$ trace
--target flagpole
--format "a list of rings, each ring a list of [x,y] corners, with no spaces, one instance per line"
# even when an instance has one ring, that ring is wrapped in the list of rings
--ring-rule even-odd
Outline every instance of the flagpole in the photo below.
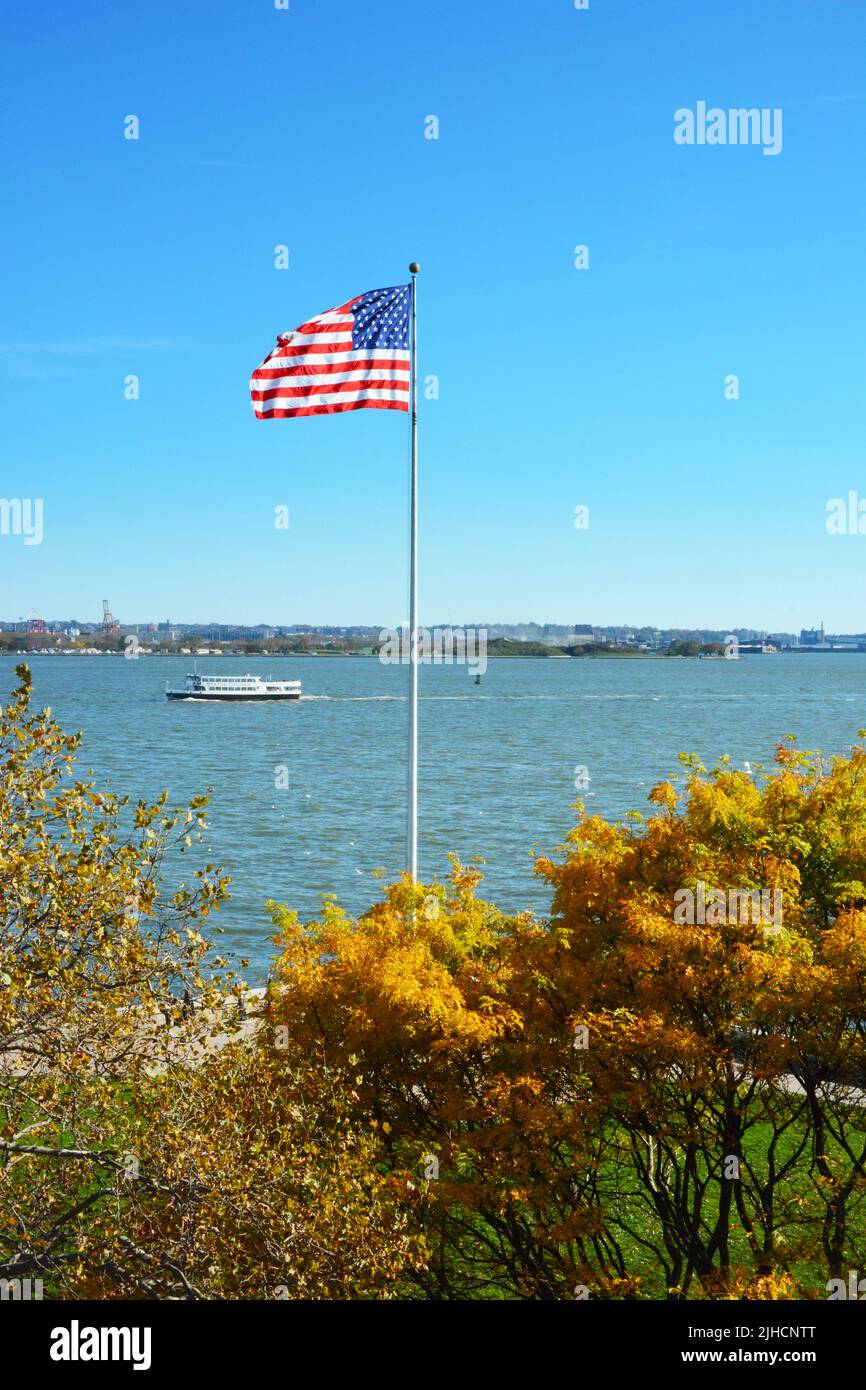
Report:
[[[407,823],[407,872],[414,883],[417,879],[418,823],[418,547],[418,407],[417,384],[417,275],[421,267],[413,261],[409,267],[411,275],[411,390],[410,508],[409,604],[410,654],[409,677],[408,770]]]

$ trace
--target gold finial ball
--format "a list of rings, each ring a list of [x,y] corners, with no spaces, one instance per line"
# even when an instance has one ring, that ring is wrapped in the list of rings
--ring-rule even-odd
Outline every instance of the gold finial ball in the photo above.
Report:
[[[416,262],[412,262],[409,266],[410,274],[416,274],[420,272],[420,265]]]

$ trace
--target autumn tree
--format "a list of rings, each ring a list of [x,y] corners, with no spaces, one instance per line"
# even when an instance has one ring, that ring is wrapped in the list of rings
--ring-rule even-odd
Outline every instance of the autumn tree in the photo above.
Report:
[[[549,920],[504,916],[476,898],[477,875],[457,868],[449,886],[393,885],[382,902],[354,922],[330,904],[319,921],[302,925],[286,909],[274,908],[282,951],[271,1007],[301,1051],[319,1046],[332,1066],[357,1058],[361,1112],[376,1126],[387,1171],[408,1183],[413,1216],[431,1246],[428,1265],[412,1277],[432,1297],[759,1297],[822,1296],[826,1279],[865,1261],[866,1133],[864,1106],[866,991],[866,752],[825,762],[782,746],[775,769],[765,776],[685,760],[685,785],[662,784],[651,792],[652,812],[615,825],[582,812],[563,859],[536,865],[554,892]]]
[[[650,794],[660,814],[612,829],[593,817],[582,818],[565,863],[538,866],[554,887],[554,914],[573,927],[573,959],[593,1045],[585,1056],[595,1092],[628,1140],[628,1157],[641,1195],[626,1211],[652,1213],[652,1244],[672,1292],[689,1291],[695,1279],[706,1296],[775,1278],[780,1286],[818,1293],[817,1279],[862,1262],[866,1188],[866,1127],[863,1108],[866,916],[862,913],[866,790],[866,754],[861,746],[829,763],[781,746],[774,775],[762,780],[722,764],[710,774],[689,758],[684,793],[665,783]],[[677,898],[696,908],[677,912]]]
[[[313,923],[272,904],[281,952],[263,1004],[208,946],[202,924],[227,894],[226,876],[206,863],[174,890],[165,885],[204,830],[204,799],[170,810],[165,798],[133,806],[75,775],[80,742],[31,705],[30,673],[23,668],[0,725],[0,1277],[41,1276],[54,1296],[174,1298],[754,1298],[823,1297],[828,1282],[866,1263],[866,750],[828,761],[783,743],[769,772],[684,760],[683,777],[652,789],[650,812],[613,824],[582,811],[563,854],[536,864],[553,897],[549,916],[504,915],[478,897],[479,873],[456,864],[447,884],[396,883],[357,920],[329,900]]]
[[[546,928],[528,918],[506,919],[475,896],[478,874],[457,866],[450,884],[423,891],[406,883],[392,885],[383,901],[356,922],[328,903],[321,921],[302,925],[293,914],[274,906],[282,951],[271,995],[272,1016],[301,1054],[317,1047],[331,1065],[356,1065],[359,1112],[380,1137],[381,1162],[399,1186],[430,1251],[425,1266],[410,1273],[418,1294],[433,1298],[523,1297],[550,1298],[572,1295],[590,1267],[608,1288],[628,1288],[622,1256],[604,1223],[601,1190],[609,1140],[588,1101],[588,1083],[572,1060],[574,1039],[566,1025],[543,1039],[527,1032],[541,981],[535,976],[553,939]]]
[[[164,797],[134,806],[75,776],[80,737],[62,733],[48,710],[32,710],[30,672],[22,665],[12,701],[0,712],[0,1278],[39,1277],[50,1296],[151,1297],[360,1297],[393,1287],[393,1273],[420,1260],[418,1240],[407,1240],[387,1182],[375,1171],[370,1134],[347,1115],[353,1081],[310,1056],[287,1068],[282,1052],[260,1047],[246,1014],[250,996],[223,959],[210,952],[200,927],[227,894],[227,877],[209,863],[194,870],[189,883],[167,890],[164,879],[205,829],[205,798],[171,811]]]

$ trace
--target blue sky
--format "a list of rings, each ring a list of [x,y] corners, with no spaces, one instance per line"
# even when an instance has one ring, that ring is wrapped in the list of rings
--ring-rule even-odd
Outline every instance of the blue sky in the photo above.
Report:
[[[827,500],[866,489],[863,273],[866,5],[853,0],[594,1],[582,12],[569,0],[379,0],[292,0],[286,12],[266,0],[152,0],[142,5],[43,3],[7,10],[2,58],[3,264],[7,272],[0,339],[1,497],[44,498],[43,544],[0,534],[0,616],[95,617],[105,596],[121,620],[392,623],[405,617],[407,418],[378,410],[300,421],[256,422],[247,380],[281,331],[364,290],[402,281],[410,258],[420,260],[421,373],[440,377],[440,399],[422,402],[422,622],[521,620],[671,625],[866,628],[866,537],[826,534]],[[783,151],[674,144],[674,111],[697,104],[783,109]],[[590,270],[574,270],[574,245],[590,246]],[[290,270],[274,270],[274,246],[289,245]],[[139,116],[140,140],[123,139],[124,117]],[[123,399],[127,375],[140,376],[140,400]],[[726,375],[740,376],[740,400],[724,399]],[[589,530],[574,529],[576,505],[590,507]],[[273,527],[277,505],[290,507],[288,532]],[[439,140],[424,139],[426,116],[439,117]]]

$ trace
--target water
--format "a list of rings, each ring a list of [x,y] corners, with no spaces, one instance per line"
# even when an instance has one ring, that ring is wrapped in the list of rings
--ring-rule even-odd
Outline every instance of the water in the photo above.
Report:
[[[329,892],[351,911],[366,908],[380,892],[374,869],[395,876],[403,864],[405,825],[406,670],[363,658],[202,658],[199,669],[271,674],[304,682],[300,703],[222,705],[165,701],[164,683],[182,684],[189,657],[31,657],[36,703],[49,704],[65,728],[85,731],[81,765],[133,798],[154,799],[164,788],[178,805],[211,786],[209,854],[233,875],[232,898],[216,919],[226,932],[222,944],[251,958],[250,978],[262,978],[272,951],[264,900],[276,897],[312,918]],[[738,661],[492,659],[479,688],[465,667],[426,667],[421,670],[420,871],[425,878],[447,872],[449,851],[467,862],[484,859],[484,894],[504,909],[545,908],[548,894],[533,874],[531,851],[556,851],[572,825],[576,766],[588,768],[587,806],[608,817],[621,817],[630,808],[644,809],[651,784],[678,772],[677,753],[694,750],[708,763],[727,753],[738,763],[769,764],[781,735],[793,731],[802,747],[845,752],[866,722],[866,654],[746,657]],[[1,657],[0,692],[12,689],[16,657]],[[280,766],[288,770],[288,789],[274,786]]]

